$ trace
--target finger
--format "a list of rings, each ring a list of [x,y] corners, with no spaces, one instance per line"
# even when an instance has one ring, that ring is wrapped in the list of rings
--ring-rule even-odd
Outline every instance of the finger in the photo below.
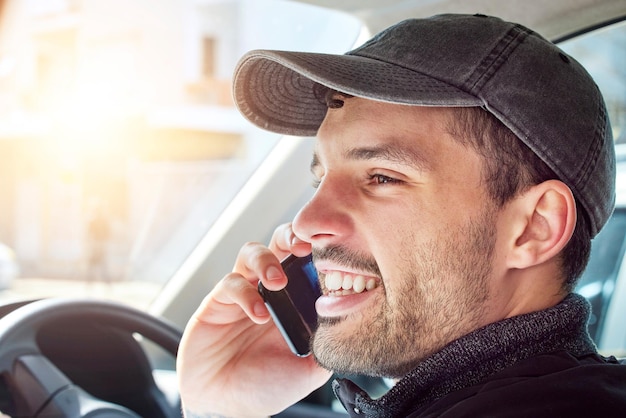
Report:
[[[212,325],[229,324],[244,319],[247,317],[257,324],[262,324],[268,322],[270,318],[269,313],[257,289],[256,285],[247,278],[238,273],[233,272],[223,278],[203,302],[197,311],[196,316],[199,321],[214,324]]]
[[[234,272],[240,273],[256,286],[257,286],[259,279],[267,289],[276,291],[285,287],[287,283],[287,278],[281,266],[279,258],[267,247],[259,243],[253,242],[248,242],[241,248],[235,263]]]
[[[281,259],[282,259],[291,254],[301,257],[307,255],[311,252],[311,244],[302,240],[294,234],[291,223],[287,223],[276,227],[269,245],[270,249]]]
[[[270,315],[264,302],[258,291],[257,285],[252,283],[245,278],[235,273],[228,274],[223,281],[224,293],[227,298],[235,304],[239,306],[252,321],[258,324],[263,324],[269,321]]]

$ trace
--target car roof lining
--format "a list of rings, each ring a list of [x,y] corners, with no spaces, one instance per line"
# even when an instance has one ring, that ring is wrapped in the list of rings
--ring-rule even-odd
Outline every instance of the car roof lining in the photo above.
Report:
[[[612,19],[616,16],[626,16],[626,3],[622,0],[509,0],[505,2],[496,2],[492,0],[426,0],[422,1],[410,0],[341,0],[291,0],[349,13],[358,17],[371,32],[375,33],[407,17],[424,17],[442,13],[479,13],[496,16],[528,26],[551,40],[559,39],[593,25],[597,25]]]

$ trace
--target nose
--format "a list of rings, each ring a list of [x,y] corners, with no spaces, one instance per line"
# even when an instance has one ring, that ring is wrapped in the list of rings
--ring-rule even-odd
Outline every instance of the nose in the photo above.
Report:
[[[349,187],[338,179],[327,174],[320,184],[311,200],[303,206],[296,216],[292,224],[293,232],[300,238],[318,247],[323,247],[335,244],[342,240],[346,239],[352,229],[353,223],[351,213],[353,203],[350,196]]]

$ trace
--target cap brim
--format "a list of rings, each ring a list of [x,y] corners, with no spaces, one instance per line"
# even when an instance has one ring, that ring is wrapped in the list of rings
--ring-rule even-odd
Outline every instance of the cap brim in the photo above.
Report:
[[[314,136],[322,122],[326,113],[327,107],[323,97],[317,96],[314,86],[318,84],[358,97],[398,104],[430,106],[463,107],[479,106],[483,104],[480,99],[444,82],[420,73],[389,63],[361,56],[351,55],[338,55],[262,50],[248,52],[241,60],[235,71],[233,91],[236,104],[243,115],[254,124],[264,129],[283,134],[301,136]]]

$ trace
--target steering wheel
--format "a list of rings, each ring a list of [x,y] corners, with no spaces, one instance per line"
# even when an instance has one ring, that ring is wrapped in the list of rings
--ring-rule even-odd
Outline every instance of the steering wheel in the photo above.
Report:
[[[113,302],[84,299],[45,299],[30,303],[15,310],[0,319],[0,372],[12,397],[15,415],[32,417],[137,418],[141,415],[167,418],[180,415],[180,410],[170,406],[154,381],[150,364],[138,341],[142,337],[150,340],[175,357],[182,332],[174,326],[139,310]],[[142,404],[141,411],[133,407],[132,401],[122,404],[126,398]]]

